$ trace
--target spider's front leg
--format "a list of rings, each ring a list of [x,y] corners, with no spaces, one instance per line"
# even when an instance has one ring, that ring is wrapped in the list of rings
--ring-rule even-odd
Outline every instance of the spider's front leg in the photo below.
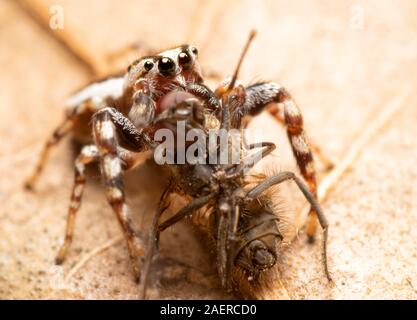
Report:
[[[259,83],[245,88],[245,101],[239,108],[235,109],[232,115],[232,120],[235,126],[240,126],[244,115],[254,116],[258,114],[266,108],[279,122],[282,117],[287,131],[288,138],[295,158],[298,166],[303,177],[307,183],[311,193],[317,200],[317,189],[316,172],[312,153],[305,132],[303,125],[303,117],[296,103],[287,90],[274,83]],[[310,210],[307,226],[307,234],[310,242],[314,241],[314,237],[317,229],[317,213],[313,206]],[[281,116],[278,108],[278,104],[283,105],[283,115]]]
[[[104,108],[95,114],[93,118],[93,134],[95,143],[98,148],[100,156],[100,166],[105,185],[107,199],[116,215],[124,233],[127,244],[135,278],[139,280],[140,276],[140,272],[137,261],[138,257],[144,257],[144,246],[141,237],[133,228],[125,198],[125,194],[123,178],[123,162],[118,153],[118,136],[122,136],[125,140],[129,140],[131,147],[135,146],[136,152],[145,151],[153,146],[149,138],[135,127],[130,121],[114,108]]]

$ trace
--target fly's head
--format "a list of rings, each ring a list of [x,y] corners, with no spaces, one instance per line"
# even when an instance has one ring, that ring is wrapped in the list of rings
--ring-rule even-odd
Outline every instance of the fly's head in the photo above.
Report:
[[[283,238],[278,228],[277,217],[267,204],[263,204],[258,198],[248,202],[244,201],[239,206],[239,220],[236,232],[233,241],[229,241],[226,261],[228,261],[229,266],[223,274],[222,284],[227,284],[227,289],[231,290],[237,288],[254,288],[258,286],[263,274],[267,274],[269,270],[275,266],[279,258],[278,249]]]
[[[283,238],[278,229],[277,221],[277,217],[269,206],[256,199],[245,205],[244,211],[239,228],[239,237],[240,243],[235,253],[235,264],[244,270],[248,276],[255,277],[261,272],[273,267],[277,260],[277,247]]]

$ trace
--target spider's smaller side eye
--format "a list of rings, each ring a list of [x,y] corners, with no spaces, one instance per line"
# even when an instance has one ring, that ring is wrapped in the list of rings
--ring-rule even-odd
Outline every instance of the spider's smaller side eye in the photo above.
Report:
[[[195,47],[191,47],[190,49],[193,54],[197,56],[198,54],[198,49]]]
[[[147,60],[144,64],[144,67],[145,71],[149,71],[153,68],[154,64],[153,62],[148,60],[148,62]]]

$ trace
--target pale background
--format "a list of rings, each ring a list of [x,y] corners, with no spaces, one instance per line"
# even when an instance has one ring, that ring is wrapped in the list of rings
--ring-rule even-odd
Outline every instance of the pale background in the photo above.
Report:
[[[23,192],[21,185],[33,166],[43,142],[63,116],[62,103],[70,93],[96,76],[107,72],[105,56],[136,40],[157,49],[192,41],[199,49],[204,69],[225,76],[231,73],[250,28],[256,27],[258,35],[244,63],[241,76],[244,82],[269,79],[285,85],[294,95],[304,114],[309,135],[337,165],[370,122],[386,107],[396,104],[400,107],[389,122],[374,135],[346,174],[339,180],[323,205],[330,223],[329,246],[330,267],[335,281],[335,287],[328,286],[321,269],[319,245],[307,246],[302,232],[281,263],[282,280],[293,299],[417,299],[417,193],[416,189],[417,169],[417,113],[415,92],[417,75],[417,3],[413,1],[209,1],[117,1],[51,0],[15,1],[0,0],[0,174],[0,298],[117,298],[137,298],[137,288],[132,279],[127,252],[123,242],[119,242],[93,256],[76,274],[66,281],[69,271],[88,253],[120,235],[119,226],[105,199],[96,173],[87,187],[84,202],[77,219],[74,242],[64,266],[55,267],[53,260],[64,233],[65,220],[73,174],[71,144],[67,139],[54,152],[35,193]],[[161,253],[153,270],[149,296],[153,298],[231,298],[220,287],[216,274],[214,260],[189,226],[181,223],[162,237]],[[137,227],[147,230],[142,223],[143,212],[154,207],[163,188],[165,179],[156,167],[149,164],[128,176],[129,200]],[[275,141],[284,134],[268,115],[261,115],[254,125],[265,130],[265,137]],[[64,10],[64,30],[49,29],[50,5],[59,4]],[[276,159],[278,168],[287,168],[288,149],[281,137]],[[301,201],[290,204],[295,210],[303,205]],[[127,66],[128,57],[120,65]]]

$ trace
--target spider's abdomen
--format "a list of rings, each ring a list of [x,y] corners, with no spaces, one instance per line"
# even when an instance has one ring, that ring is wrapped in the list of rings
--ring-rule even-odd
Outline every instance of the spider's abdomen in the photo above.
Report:
[[[120,98],[123,94],[123,89],[124,81],[123,77],[116,77],[112,78],[108,78],[98,82],[95,82],[91,84],[86,86],[72,95],[66,100],[65,105],[67,110],[71,110],[76,107],[84,103],[91,103],[98,106],[110,99],[116,100]]]

